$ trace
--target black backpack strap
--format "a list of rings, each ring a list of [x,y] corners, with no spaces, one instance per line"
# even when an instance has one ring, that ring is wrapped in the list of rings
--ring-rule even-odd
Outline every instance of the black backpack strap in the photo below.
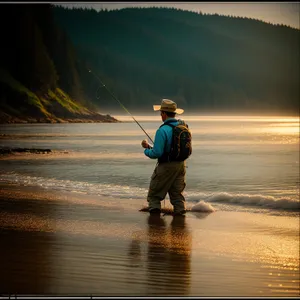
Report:
[[[162,156],[159,158],[158,159],[158,163],[170,162],[168,161],[170,161],[169,154],[170,153],[164,152]],[[165,122],[159,127],[161,127],[167,125],[173,128],[177,127],[175,126],[177,125],[170,124],[175,121],[171,120],[169,122],[169,120]]]

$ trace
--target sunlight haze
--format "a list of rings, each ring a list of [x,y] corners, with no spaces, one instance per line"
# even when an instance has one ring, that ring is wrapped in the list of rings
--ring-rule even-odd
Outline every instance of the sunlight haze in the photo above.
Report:
[[[222,3],[218,2],[172,2],[174,3],[168,2],[128,2],[99,2],[97,3],[78,3],[62,4],[66,7],[81,7],[92,8],[96,10],[107,9],[109,10],[126,8],[131,7],[173,7],[181,9],[209,14],[214,14],[216,13],[221,15],[243,17],[261,20],[265,22],[269,22],[273,24],[285,25],[300,29],[300,23],[299,19],[300,11],[300,2],[264,2],[260,3],[234,2],[233,3],[227,2]]]

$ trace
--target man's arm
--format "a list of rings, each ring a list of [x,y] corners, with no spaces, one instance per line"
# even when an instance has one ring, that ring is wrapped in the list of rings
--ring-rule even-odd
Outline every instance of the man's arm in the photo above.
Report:
[[[144,154],[150,158],[155,159],[161,157],[164,151],[166,139],[166,135],[165,131],[160,128],[156,131],[153,148],[147,148],[144,150]]]

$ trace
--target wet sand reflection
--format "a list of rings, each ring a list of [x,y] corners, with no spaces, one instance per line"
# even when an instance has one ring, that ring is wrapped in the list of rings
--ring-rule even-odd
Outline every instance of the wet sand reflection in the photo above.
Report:
[[[1,259],[0,262],[1,267],[0,276],[0,292],[3,294],[43,294],[49,292],[49,287],[51,286],[52,268],[51,252],[54,238],[53,233],[37,232],[22,232],[14,230],[0,230],[0,237],[1,241],[0,254]]]
[[[0,252],[0,293],[5,294],[43,294],[49,292],[52,283],[53,273],[53,261],[52,257],[54,244],[57,239],[54,233],[49,230],[46,232],[41,225],[39,229],[34,231],[26,230],[26,226],[32,225],[35,218],[43,219],[55,217],[56,205],[52,203],[38,201],[33,199],[17,199],[14,193],[1,193],[6,190],[1,190],[0,207],[0,239],[1,243]]]
[[[150,215],[148,219],[148,241],[147,264],[147,279],[148,277],[147,295],[166,295],[170,296],[175,295],[185,295],[189,294],[191,275],[191,256],[190,258],[192,240],[191,235],[186,226],[185,217],[178,216],[173,218],[169,226],[166,226],[165,220],[159,216],[152,216]]]

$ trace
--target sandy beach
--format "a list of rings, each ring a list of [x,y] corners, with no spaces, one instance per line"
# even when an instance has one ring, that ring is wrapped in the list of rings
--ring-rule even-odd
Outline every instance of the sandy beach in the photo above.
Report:
[[[240,212],[217,211],[212,213],[188,212],[185,218],[167,215],[158,217],[150,217],[148,213],[138,211],[145,203],[134,202],[121,205],[122,201],[116,198],[100,199],[94,196],[48,191],[41,189],[8,185],[1,185],[0,207],[1,241],[0,253],[1,261],[0,290],[2,294],[42,295],[146,296],[299,296],[299,225],[296,218],[281,217],[281,223],[274,226],[274,216]]]

